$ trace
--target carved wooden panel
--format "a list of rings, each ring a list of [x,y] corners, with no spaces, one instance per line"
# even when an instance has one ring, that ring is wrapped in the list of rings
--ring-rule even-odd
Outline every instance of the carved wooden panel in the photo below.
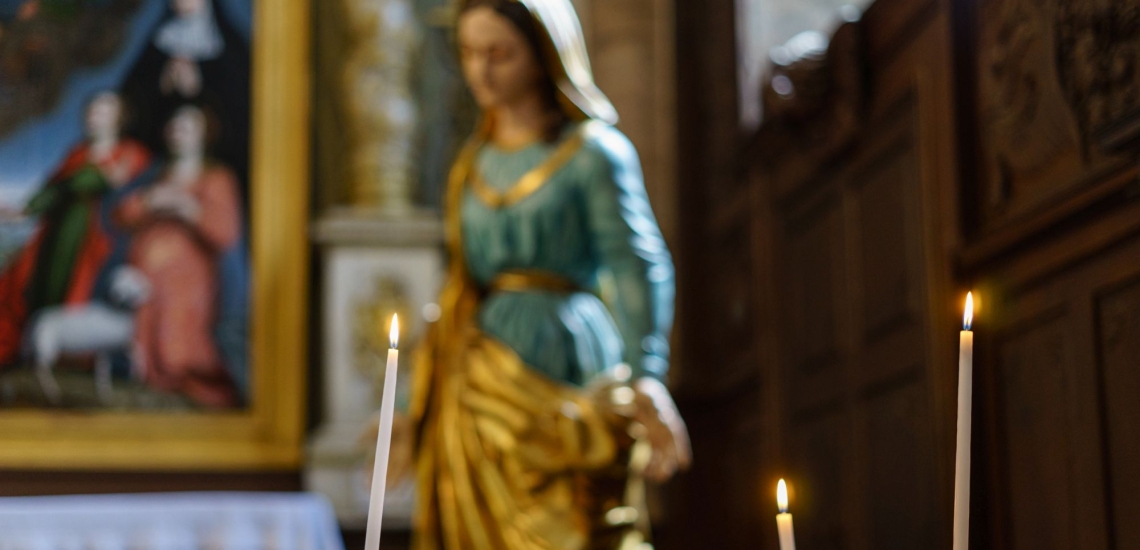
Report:
[[[1124,165],[1119,154],[1140,132],[1137,116],[1140,106],[1140,0],[991,0],[982,2],[976,19],[979,29],[978,58],[978,112],[981,135],[981,186],[977,204],[983,225],[989,230],[1036,213],[1087,187],[1099,184],[1098,175]]]
[[[1073,451],[1068,429],[1067,411],[1070,404],[1065,356],[1069,333],[1063,316],[1055,314],[1018,329],[1002,337],[998,344],[999,360],[997,367],[999,414],[1002,420],[1000,439],[1006,443],[1002,466],[1007,480],[1009,535],[1013,549],[1040,550],[1077,548],[1073,520],[1073,473],[1070,468],[1070,455]]]
[[[1076,121],[1061,89],[1054,60],[1053,3],[1029,0],[1005,0],[983,2],[979,18],[982,25],[979,52],[980,117],[983,130],[985,183],[982,210],[989,222],[1024,212],[1059,192],[1080,177],[1084,164]]]
[[[870,548],[878,550],[908,550],[938,547],[936,506],[928,496],[938,494],[933,458],[933,437],[924,385],[919,377],[912,377],[885,391],[869,397],[866,409],[869,447],[868,465],[869,475],[865,490],[866,512],[869,517]]]
[[[827,196],[813,204],[786,223],[785,259],[778,268],[782,268],[783,302],[778,310],[786,321],[792,404],[794,410],[817,405],[837,397],[841,391],[836,367],[838,363],[839,314],[837,309],[841,299],[842,274],[839,270],[843,261],[843,224],[841,204],[837,197]]]
[[[1074,113],[1083,144],[1087,148],[1095,147],[1105,151],[1115,151],[1127,147],[1133,149],[1140,129],[1140,3],[1136,0],[1058,0],[1055,19],[1056,56],[1061,87]]]
[[[1116,548],[1140,548],[1140,469],[1140,368],[1140,281],[1133,281],[1102,296],[1097,300],[1098,350],[1101,361],[1108,457],[1108,474],[1111,481],[1109,493],[1111,515],[1110,524],[1114,534]]]

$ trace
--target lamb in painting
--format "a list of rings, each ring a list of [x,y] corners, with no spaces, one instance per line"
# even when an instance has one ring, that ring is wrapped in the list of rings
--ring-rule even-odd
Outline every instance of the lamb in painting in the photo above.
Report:
[[[113,353],[130,350],[135,330],[135,310],[146,301],[150,293],[150,284],[138,269],[130,267],[120,267],[112,274],[109,303],[92,302],[79,306],[61,306],[44,309],[36,316],[28,332],[27,351],[35,366],[37,378],[46,398],[53,404],[61,403],[62,392],[52,370],[60,359],[66,357],[95,357],[95,384],[98,395],[104,401],[108,401],[112,390],[111,373]]]

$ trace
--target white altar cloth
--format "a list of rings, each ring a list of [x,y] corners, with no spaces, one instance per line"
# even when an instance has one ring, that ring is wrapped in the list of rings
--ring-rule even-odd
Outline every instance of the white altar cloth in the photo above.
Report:
[[[304,493],[158,493],[154,494],[32,497],[0,497],[0,550],[344,550],[334,513],[328,501],[319,495]]]

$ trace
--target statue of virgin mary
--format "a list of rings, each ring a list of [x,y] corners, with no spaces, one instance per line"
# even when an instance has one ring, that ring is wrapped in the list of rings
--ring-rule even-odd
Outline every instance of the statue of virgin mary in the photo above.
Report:
[[[457,31],[463,73],[484,118],[453,167],[448,187],[445,220],[450,262],[447,283],[440,299],[442,316],[433,326],[417,360],[410,414],[417,427],[418,506],[413,547],[419,550],[440,549],[627,549],[647,547],[647,518],[642,504],[643,478],[663,480],[690,461],[687,431],[662,380],[667,373],[674,290],[673,264],[648,201],[635,148],[615,127],[617,112],[594,83],[577,16],[568,0],[468,0],[460,3]]]

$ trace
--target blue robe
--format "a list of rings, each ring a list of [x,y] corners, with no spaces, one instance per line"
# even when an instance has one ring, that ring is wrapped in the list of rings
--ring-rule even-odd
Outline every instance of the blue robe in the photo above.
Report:
[[[575,385],[587,384],[593,376],[623,362],[630,366],[634,376],[664,377],[668,367],[669,349],[668,338],[673,316],[674,274],[672,262],[649,203],[637,154],[629,140],[618,130],[600,121],[568,126],[558,143],[537,143],[509,152],[487,143],[477,152],[473,168],[491,188],[503,193],[552,154],[573,133],[582,132],[583,145],[540,188],[516,203],[496,208],[487,204],[468,185],[460,205],[463,250],[468,272],[477,285],[488,286],[500,272],[516,270],[542,271],[571,281],[583,290],[576,292],[534,290],[490,292],[476,313],[479,329],[510,347],[527,365],[554,380]]]

